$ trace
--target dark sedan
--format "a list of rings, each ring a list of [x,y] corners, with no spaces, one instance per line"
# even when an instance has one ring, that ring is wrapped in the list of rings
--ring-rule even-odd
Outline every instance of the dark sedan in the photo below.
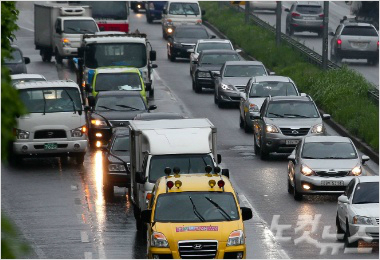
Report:
[[[123,187],[128,187],[128,194],[130,194],[130,174],[129,165],[130,161],[129,142],[129,128],[115,128],[113,132],[111,140],[108,146],[103,149],[103,187],[105,198],[112,198],[114,190],[114,186]]]
[[[145,112],[148,112],[157,108],[154,104],[148,107],[140,93],[129,91],[107,91],[105,92],[100,92],[95,98],[91,96],[88,98],[91,109],[88,116],[89,122],[89,137],[90,145],[94,147],[100,147],[107,144],[111,137],[113,127],[126,127],[129,125],[129,121],[134,119],[137,114]]]
[[[4,58],[4,65],[9,68],[10,74],[16,74],[27,73],[26,64],[30,64],[30,58],[28,57],[23,57],[23,54],[19,47],[15,45],[11,45],[12,49],[11,57],[9,58]]]
[[[193,80],[192,81],[193,90],[197,93],[202,93],[202,87],[209,88],[214,88],[215,86],[214,81],[211,74],[215,72],[220,73],[221,68],[226,61],[238,61],[243,60],[236,50],[205,50],[200,53],[198,60],[194,60],[193,62],[196,66],[192,76]]]
[[[215,36],[209,34],[205,28],[201,25],[184,25],[182,26],[177,26],[175,31],[173,35],[168,37],[167,53],[168,57],[171,61],[175,61],[177,57],[178,58],[189,58],[191,53],[192,53],[196,44],[198,40],[202,39],[206,39],[215,38]]]

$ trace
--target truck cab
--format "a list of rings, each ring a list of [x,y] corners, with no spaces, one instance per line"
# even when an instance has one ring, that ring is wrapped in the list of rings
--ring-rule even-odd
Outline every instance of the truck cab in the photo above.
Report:
[[[172,259],[209,259],[213,258],[222,259],[241,259],[246,257],[246,239],[243,221],[253,218],[251,208],[240,207],[237,194],[227,177],[212,173],[208,170],[194,174],[171,174],[167,170],[168,175],[157,180],[150,197],[148,209],[142,212],[143,222],[148,223],[147,234],[147,244],[148,258],[153,259],[161,258]]]

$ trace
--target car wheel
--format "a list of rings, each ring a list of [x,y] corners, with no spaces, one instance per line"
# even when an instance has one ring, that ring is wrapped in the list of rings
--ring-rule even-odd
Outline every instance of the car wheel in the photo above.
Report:
[[[55,52],[55,59],[58,64],[62,64],[63,59],[62,56],[61,57],[58,51],[58,49],[56,49]]]
[[[323,37],[323,31],[318,31],[318,37]]]
[[[292,194],[292,187],[288,176],[287,185],[287,190],[289,194]]]
[[[246,120],[244,120],[243,123],[243,125],[245,133],[251,133],[252,131],[252,129],[250,129],[248,124]]]
[[[51,53],[47,51],[43,51],[41,57],[42,57],[42,61],[47,62],[51,62],[52,57]]]
[[[350,242],[349,239],[351,236],[348,223],[348,219],[346,222],[347,223],[346,226],[346,230],[344,240],[345,238],[345,243],[346,247],[358,247],[359,243],[359,241],[358,240]]]
[[[254,138],[254,151],[255,155],[259,155],[260,153],[260,148],[257,144],[255,136],[254,136],[253,140]]]
[[[175,55],[171,53],[170,56],[170,60],[171,62],[175,62],[176,60],[176,59]]]
[[[289,36],[293,36],[294,34],[294,29],[291,27],[289,27]]]
[[[295,179],[293,179],[294,184],[293,191],[293,196],[296,201],[301,201],[303,197],[303,196],[302,194],[298,192],[296,187],[297,187],[295,183]]]
[[[104,199],[107,201],[111,201],[113,199],[114,191],[114,186],[111,184],[107,183],[103,183],[103,187]]]
[[[215,90],[214,97],[214,103],[218,105],[219,101]]]
[[[147,21],[150,25],[153,21],[151,18],[150,19],[148,15],[147,17]]]
[[[81,153],[75,156],[76,164],[79,165],[83,165],[85,156],[85,153]]]
[[[196,93],[202,93],[202,87],[195,81],[193,82],[194,86],[194,89]]]
[[[241,116],[239,116],[239,127],[243,129],[244,126],[244,122]]]
[[[154,89],[151,89],[149,92],[149,96],[150,98],[154,98]]]
[[[221,100],[218,100],[218,104],[217,102],[218,108],[224,108],[226,104],[224,104],[226,103],[221,101]]]
[[[341,227],[338,215],[336,217],[336,227],[337,233],[338,237],[337,235],[337,240],[341,240],[343,239],[339,239],[339,235],[341,235],[345,233],[343,229]]]

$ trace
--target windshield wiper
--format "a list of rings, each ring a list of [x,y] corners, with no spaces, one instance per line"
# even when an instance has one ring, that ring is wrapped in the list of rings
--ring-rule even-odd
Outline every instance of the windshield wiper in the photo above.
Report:
[[[205,222],[205,220],[203,216],[198,212],[194,203],[190,195],[189,198],[193,206],[193,211],[196,216],[203,222]]]
[[[304,159],[320,159],[322,158],[318,158],[307,156],[301,157]]]
[[[223,213],[222,216],[224,216],[224,218],[230,221],[232,221],[232,219],[229,215],[224,209],[219,206],[219,204],[218,204],[209,198],[207,197],[205,197],[206,199],[207,200],[215,206],[219,211]]]
[[[115,105],[117,106],[125,108],[127,108],[131,109],[135,111],[139,111],[142,110],[134,107],[133,107],[125,105]]]
[[[302,115],[296,114],[285,114],[283,115],[290,116],[298,117],[305,118],[310,118],[310,117]]]
[[[357,202],[352,204],[365,204],[376,203],[380,203],[378,201],[376,202],[371,202],[366,201],[362,202]]]
[[[94,33],[86,29],[82,29],[84,28],[77,30],[78,29],[71,27],[66,28],[69,29],[75,32],[89,32]]]
[[[323,157],[318,159],[346,159],[348,158],[337,157],[331,156],[329,157]]]
[[[75,103],[70,95],[66,89],[64,89],[65,93],[67,94],[73,105],[74,115],[76,112]]]
[[[104,108],[105,109],[114,111],[115,109],[110,108],[105,106],[97,106],[100,108]]]
[[[272,115],[283,118],[284,116],[279,114],[273,113],[267,113],[271,115]]]

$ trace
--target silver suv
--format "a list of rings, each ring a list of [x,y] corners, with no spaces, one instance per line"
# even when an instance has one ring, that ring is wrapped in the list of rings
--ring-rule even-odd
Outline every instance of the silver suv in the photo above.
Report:
[[[322,37],[323,31],[323,19],[324,15],[322,5],[318,2],[297,2],[292,5],[290,9],[286,8],[284,12],[288,12],[286,19],[286,33],[291,36],[296,32],[308,31],[318,33],[318,37]]]
[[[310,96],[280,96],[276,97],[267,97],[260,110],[260,114],[254,116],[254,123],[253,127],[254,133],[254,148],[255,154],[259,154],[262,160],[266,160],[271,152],[292,152],[296,146],[304,136],[317,135],[325,135],[325,128],[322,119],[330,119],[330,114],[324,114],[321,116],[314,102]]]
[[[303,138],[289,157],[288,172],[288,192],[293,194],[295,200],[301,200],[303,194],[336,194],[343,193],[351,180],[356,176],[363,175],[363,164],[370,159],[365,155],[360,156],[353,142],[348,137],[332,136],[311,136]]]
[[[376,65],[379,60],[379,39],[378,32],[374,26],[370,24],[357,22],[352,19],[343,19],[340,24],[337,28],[335,33],[332,32],[328,33],[334,37],[331,40],[331,60],[334,62],[339,62],[342,58],[355,59],[367,59],[368,63]]]

